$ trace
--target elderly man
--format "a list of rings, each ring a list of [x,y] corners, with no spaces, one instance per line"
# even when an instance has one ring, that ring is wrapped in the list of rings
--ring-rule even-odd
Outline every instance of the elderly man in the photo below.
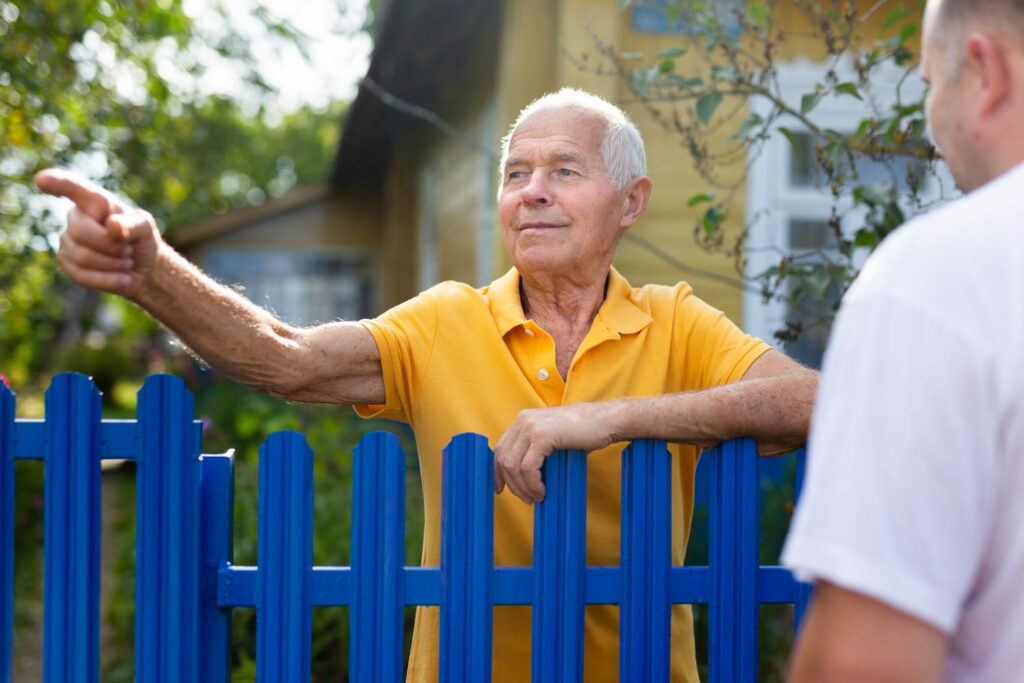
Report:
[[[818,584],[793,661],[793,681],[962,681],[1002,683],[1024,678],[1024,408],[1024,124],[1024,3],[1020,0],[929,0],[925,8],[922,71],[931,88],[926,110],[933,136],[966,197],[900,228],[871,259],[844,301],[827,355],[820,398],[812,428],[808,482],[784,555],[785,562]]]
[[[643,141],[622,110],[588,93],[566,90],[537,100],[522,112],[504,143],[499,206],[504,242],[515,268],[482,289],[444,282],[373,320],[334,323],[306,329],[292,328],[201,273],[162,242],[152,219],[94,187],[59,172],[44,172],[37,181],[43,189],[75,201],[62,242],[59,261],[70,277],[81,284],[126,295],[174,330],[187,344],[226,375],[262,391],[292,400],[354,404],[360,415],[389,417],[410,423],[416,435],[425,500],[424,566],[439,564],[440,453],[453,435],[471,430],[486,435],[496,446],[495,560],[498,565],[531,564],[532,503],[542,499],[541,462],[555,448],[580,448],[589,451],[588,564],[617,565],[619,536],[619,454],[624,440],[646,437],[673,441],[674,560],[681,565],[689,526],[697,448],[742,435],[758,437],[763,453],[776,454],[790,450],[804,440],[817,376],[740,331],[721,314],[696,298],[687,285],[633,288],[610,266],[620,237],[644,212],[653,183],[645,175]],[[525,606],[495,609],[494,680],[529,680],[530,618]],[[585,645],[587,680],[617,679],[617,611],[602,605],[588,610]],[[410,681],[430,681],[437,677],[438,614],[435,608],[419,609],[409,666]],[[674,679],[696,682],[690,612],[681,607],[674,612]]]

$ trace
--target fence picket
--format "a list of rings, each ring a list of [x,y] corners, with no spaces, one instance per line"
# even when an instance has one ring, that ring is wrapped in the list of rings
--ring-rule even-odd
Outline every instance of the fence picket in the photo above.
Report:
[[[639,440],[627,447],[622,453],[622,512],[621,557],[623,588],[623,600],[620,610],[620,681],[669,681],[671,614],[669,595],[669,580],[671,568],[671,459],[663,442]]]
[[[812,585],[807,583],[799,583],[797,587],[794,602],[794,634],[798,633],[812,594]],[[796,474],[794,496],[794,502],[798,502],[802,492],[806,467],[806,453],[802,448],[796,455]]]
[[[101,501],[100,484],[100,394],[90,380],[79,373],[65,373],[55,377],[45,396],[49,448],[44,461],[45,576],[44,595],[44,646],[43,679],[48,683],[81,683],[99,681],[99,612]]]
[[[0,682],[12,683],[14,572],[14,443],[15,419],[15,396],[6,385],[0,383]]]
[[[353,493],[351,559],[353,579],[352,603],[350,607],[350,676],[353,681],[401,681],[403,674],[404,603],[402,574],[405,552],[405,455],[393,433],[375,432],[364,437],[356,447],[353,459]]]
[[[709,675],[713,681],[740,683],[757,681],[759,603],[757,599],[757,588],[759,541],[759,507],[756,448],[749,439],[726,442],[721,446],[712,471],[712,491],[709,520],[709,566],[716,568],[711,574],[711,601],[709,605]]]
[[[200,459],[200,595],[199,613],[200,683],[224,683],[230,679],[230,653],[231,611],[229,607],[221,607],[218,592],[219,571],[231,561],[233,540],[232,519],[234,500],[233,473],[233,451],[222,455],[203,455]]]
[[[582,681],[585,601],[585,568],[587,489],[587,455],[583,452],[557,450],[548,457],[544,469],[545,499],[534,508],[534,529],[533,558],[536,586],[532,611],[532,648],[533,682],[540,683]]]
[[[301,434],[293,432],[278,432],[271,435],[260,449],[258,518],[258,554],[259,573],[257,607],[257,670],[260,681],[279,683],[308,683],[310,679],[311,627],[312,519],[312,453]]]
[[[193,400],[180,378],[168,375],[156,375],[148,378],[140,391],[138,408],[141,451],[137,459],[136,609],[135,616],[136,680],[142,683],[169,683],[198,679],[199,526],[199,445],[193,426]]]
[[[473,433],[455,436],[443,453],[441,540],[441,591],[439,677],[444,683],[491,681],[494,587],[494,553],[493,530],[494,502],[493,486],[494,476],[493,457],[485,437]]]

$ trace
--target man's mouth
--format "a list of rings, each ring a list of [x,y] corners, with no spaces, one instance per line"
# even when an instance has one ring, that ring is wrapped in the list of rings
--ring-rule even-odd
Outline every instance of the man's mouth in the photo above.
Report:
[[[545,230],[563,228],[568,226],[558,224],[539,222],[532,222],[528,223],[524,223],[519,226],[519,231],[534,230]]]

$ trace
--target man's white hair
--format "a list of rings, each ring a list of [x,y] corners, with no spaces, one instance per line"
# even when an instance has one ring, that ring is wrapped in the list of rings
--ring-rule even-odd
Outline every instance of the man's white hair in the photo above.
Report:
[[[636,126],[624,111],[601,97],[582,90],[571,88],[563,88],[556,92],[546,94],[533,101],[522,110],[502,140],[499,172],[503,175],[508,157],[510,142],[515,132],[522,123],[533,114],[543,110],[558,109],[576,109],[591,113],[599,117],[605,123],[605,129],[602,152],[607,177],[618,190],[622,190],[631,179],[646,175],[646,157],[642,138]],[[500,194],[502,181],[498,186]]]

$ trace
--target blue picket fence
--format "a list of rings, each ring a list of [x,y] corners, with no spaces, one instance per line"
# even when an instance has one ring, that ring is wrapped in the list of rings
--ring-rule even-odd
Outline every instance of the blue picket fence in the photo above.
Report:
[[[150,376],[139,394],[137,420],[102,420],[99,392],[87,377],[72,373],[57,376],[46,394],[46,420],[15,419],[15,395],[0,386],[0,681],[11,681],[13,621],[14,460],[43,460],[45,483],[44,680],[51,683],[97,682],[99,674],[100,460],[130,458],[137,462],[135,677],[138,682],[229,681],[230,612],[235,606],[257,609],[257,672],[261,681],[309,682],[312,606],[349,605],[351,681],[401,681],[403,668],[403,618],[406,605],[440,605],[440,681],[490,681],[493,605],[532,605],[533,682],[582,681],[584,605],[620,604],[620,681],[668,681],[671,603],[708,604],[710,681],[732,683],[757,680],[758,611],[760,603],[794,603],[798,623],[810,591],[781,567],[758,566],[758,458],[751,441],[729,442],[705,457],[712,458],[708,566],[672,567],[670,547],[670,458],[662,442],[636,441],[623,452],[621,562],[619,567],[585,567],[586,458],[574,451],[554,453],[545,466],[546,499],[536,507],[533,567],[493,566],[493,459],[485,438],[471,434],[458,435],[444,451],[441,567],[405,567],[405,457],[393,434],[373,433],[363,438],[354,453],[351,567],[318,567],[312,561],[312,453],[300,433],[275,432],[260,449],[258,567],[232,565],[233,457],[201,454],[201,426],[194,418],[193,399],[178,377]]]

